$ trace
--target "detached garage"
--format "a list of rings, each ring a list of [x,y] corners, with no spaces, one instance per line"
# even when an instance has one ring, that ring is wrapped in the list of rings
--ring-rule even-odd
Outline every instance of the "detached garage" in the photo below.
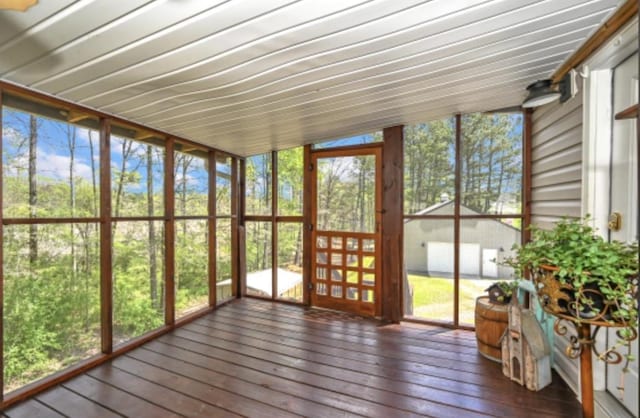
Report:
[[[464,220],[460,233],[460,275],[470,277],[495,278],[509,278],[511,274],[510,269],[498,265],[495,261],[499,261],[510,253],[512,245],[520,242],[520,229],[516,227],[494,219]],[[452,277],[454,270],[454,248],[453,229],[449,221],[435,220],[415,219],[405,222],[405,235],[404,244],[405,262],[407,271],[412,272],[445,277]],[[447,200],[417,213],[417,215],[429,214],[434,215],[451,215],[453,211],[453,200]],[[478,213],[462,205],[461,210],[463,214],[472,215]]]

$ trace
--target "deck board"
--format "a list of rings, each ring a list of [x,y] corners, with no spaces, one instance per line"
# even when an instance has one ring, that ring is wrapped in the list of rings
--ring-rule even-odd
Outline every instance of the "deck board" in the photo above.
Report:
[[[35,399],[30,399],[18,405],[5,413],[2,417],[17,418],[61,418],[65,417]]]
[[[425,416],[436,417],[574,417],[580,415],[580,405],[568,387],[555,375],[552,385],[535,394],[503,377],[500,365],[477,354],[473,332],[418,325],[383,325],[378,322],[350,315],[252,299],[242,299],[229,304],[201,318],[16,406],[3,413],[10,418],[48,416],[95,417],[232,417],[237,416],[260,417],[344,417],[351,416],[384,417]]]

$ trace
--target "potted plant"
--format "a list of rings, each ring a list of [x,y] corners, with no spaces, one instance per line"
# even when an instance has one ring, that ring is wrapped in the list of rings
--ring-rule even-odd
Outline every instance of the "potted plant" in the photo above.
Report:
[[[533,280],[540,301],[543,308],[558,317],[572,320],[577,323],[587,322],[599,325],[620,327],[618,334],[625,344],[637,337],[638,315],[637,293],[638,289],[638,243],[628,244],[616,241],[607,241],[596,233],[596,229],[589,225],[590,217],[580,219],[564,219],[556,224],[552,230],[546,230],[530,225],[531,241],[522,246],[514,246],[515,255],[507,258],[500,263],[512,267],[518,277],[526,277]]]

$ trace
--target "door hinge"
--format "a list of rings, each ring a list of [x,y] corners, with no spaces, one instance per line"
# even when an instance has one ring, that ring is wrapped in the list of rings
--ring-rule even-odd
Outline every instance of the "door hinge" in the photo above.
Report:
[[[308,167],[309,172],[310,171],[313,171],[314,167],[313,163],[310,163]]]
[[[308,229],[309,231],[313,231],[314,227],[313,224],[309,223],[311,224],[308,224]]]
[[[308,286],[308,290],[313,290],[313,283],[309,282],[311,283],[308,283],[307,288]]]

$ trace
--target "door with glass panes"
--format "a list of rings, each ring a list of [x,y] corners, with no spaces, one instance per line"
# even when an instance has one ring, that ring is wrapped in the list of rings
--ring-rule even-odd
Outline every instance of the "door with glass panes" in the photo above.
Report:
[[[610,231],[610,239],[625,242],[637,241],[640,237],[636,234],[638,230],[637,219],[638,208],[637,179],[638,162],[636,158],[638,145],[635,119],[613,120],[613,130],[611,146],[610,185],[610,214],[620,218],[620,227]],[[631,412],[633,416],[638,417],[639,400],[639,376],[638,361],[636,357],[628,366],[625,373],[621,364],[607,366],[607,389]],[[613,70],[613,115],[638,103],[638,61],[636,53],[624,61]],[[618,339],[615,328],[610,328],[608,332],[608,345],[615,345]],[[638,353],[638,339],[632,342],[631,353]]]
[[[381,206],[381,147],[367,147],[347,150],[313,150],[311,159],[312,183],[312,247],[311,302],[313,306],[339,310],[367,316],[380,316],[381,264]]]

